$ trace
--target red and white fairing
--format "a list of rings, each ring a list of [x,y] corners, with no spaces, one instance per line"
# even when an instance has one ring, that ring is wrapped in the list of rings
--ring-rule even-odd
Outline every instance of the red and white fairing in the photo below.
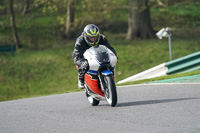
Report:
[[[100,83],[99,85],[99,80],[98,73],[103,73],[98,69],[101,67],[108,66],[106,65],[111,66],[112,70],[113,71],[109,70],[104,72],[106,74],[107,71],[108,73],[114,71],[116,63],[117,63],[117,58],[113,52],[105,46],[103,45],[99,45],[95,47],[91,47],[91,48],[86,50],[84,54],[84,58],[87,59],[87,60],[89,64],[89,69],[87,73],[85,75],[85,82],[88,88],[91,93],[90,93],[94,98],[99,99],[99,100],[104,99],[104,91],[103,93]]]

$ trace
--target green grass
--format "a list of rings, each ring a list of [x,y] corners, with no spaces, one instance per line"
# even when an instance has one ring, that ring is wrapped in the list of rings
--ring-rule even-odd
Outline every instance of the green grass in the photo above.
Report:
[[[64,54],[67,53],[71,53],[73,47],[69,46],[61,49],[48,50],[31,52],[23,53],[17,53],[13,56],[5,57],[1,55],[0,66],[1,66],[0,71],[0,91],[1,89],[0,97],[0,101],[5,100],[20,98],[29,96],[40,95],[73,91],[77,88],[75,86],[76,82],[72,77],[74,77],[76,72],[76,68],[74,67],[72,59],[70,54]]]
[[[111,41],[112,44],[116,45],[116,49],[119,56],[119,59],[116,71],[116,74],[119,73],[122,75],[117,75],[117,80],[121,80],[131,75],[133,75],[160,64],[169,61],[169,52],[168,41],[165,37],[163,40],[155,39],[148,40],[142,41],[134,41],[128,44],[116,40],[116,43]],[[196,52],[200,50],[199,39],[194,40],[196,41],[177,39],[172,39],[172,53],[173,59],[176,59],[189,54]]]
[[[50,49],[34,51],[17,51],[14,57],[9,53],[1,53],[0,56],[1,60],[0,61],[0,101],[16,99],[44,95],[64,93],[68,92],[77,91],[77,71],[71,56],[73,49],[74,45],[75,44],[71,43],[59,48]],[[167,39],[160,40],[156,39],[141,41],[127,41],[119,39],[115,39],[119,35],[107,34],[107,37],[110,38],[110,42],[116,50],[118,54],[119,59],[118,63],[116,67],[116,82],[133,75],[157,65],[165,62],[169,61],[168,46]],[[196,52],[200,50],[199,40],[198,37],[194,43],[189,40],[182,41],[179,39],[173,39],[173,55],[174,59]]]

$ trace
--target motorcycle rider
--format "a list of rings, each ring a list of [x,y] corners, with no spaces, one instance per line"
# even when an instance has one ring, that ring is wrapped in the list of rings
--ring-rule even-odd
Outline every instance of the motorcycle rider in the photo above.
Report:
[[[104,45],[108,48],[117,56],[115,49],[109,44],[107,39],[106,38],[102,33],[101,35],[99,29],[96,25],[92,24],[87,24],[89,25],[86,25],[82,33],[76,40],[74,49],[72,55],[72,57],[76,66],[78,67],[78,88],[83,89],[84,87],[84,74],[88,71],[89,67],[88,61],[83,57],[84,52],[91,47],[94,47],[98,45],[99,44]]]

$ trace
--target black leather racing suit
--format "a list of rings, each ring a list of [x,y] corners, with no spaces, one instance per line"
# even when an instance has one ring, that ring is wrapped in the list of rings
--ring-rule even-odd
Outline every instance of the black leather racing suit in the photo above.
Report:
[[[73,50],[72,57],[73,59],[75,64],[79,67],[80,67],[82,62],[85,60],[83,56],[84,52],[91,47],[91,46],[87,44],[83,36],[83,33],[82,35],[78,37],[75,43],[74,52]],[[100,40],[98,44],[104,45],[108,48],[116,55],[117,55],[115,50],[114,49],[108,42],[106,38],[103,34],[100,34]]]
[[[84,52],[91,47],[91,46],[87,44],[83,36],[83,34],[82,32],[81,36],[78,37],[75,43],[74,52],[73,50],[72,57],[73,59],[75,64],[79,67],[78,68],[80,67],[83,61],[85,61],[84,57],[83,56]],[[98,44],[104,45],[108,48],[117,56],[115,49],[109,44],[106,38],[103,34],[100,34],[100,39]],[[79,69],[78,70],[79,79],[84,77],[84,73]]]

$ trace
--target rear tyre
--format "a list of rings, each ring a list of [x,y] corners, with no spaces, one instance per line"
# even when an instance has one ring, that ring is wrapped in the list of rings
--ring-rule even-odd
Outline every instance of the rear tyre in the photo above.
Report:
[[[117,93],[115,83],[113,79],[113,75],[108,75],[104,77],[105,85],[106,85],[105,96],[107,101],[110,106],[114,107],[117,103]]]
[[[92,106],[98,106],[99,102],[99,101],[95,99],[86,92],[86,96],[88,100]]]

